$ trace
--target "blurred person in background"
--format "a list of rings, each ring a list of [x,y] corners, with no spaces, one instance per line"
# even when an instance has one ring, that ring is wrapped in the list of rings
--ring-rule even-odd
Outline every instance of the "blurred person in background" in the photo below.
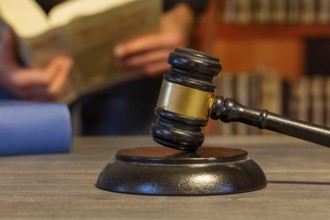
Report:
[[[144,77],[116,85],[103,91],[98,92],[81,97],[74,103],[70,105],[74,129],[74,133],[80,135],[133,135],[148,134],[151,123],[154,117],[154,112],[162,79],[162,74],[170,70],[167,61],[169,53],[178,47],[190,47],[194,27],[199,16],[206,9],[208,1],[200,0],[163,0],[163,14],[161,18],[160,32],[142,36],[123,42],[116,46],[112,52],[116,56],[115,64],[121,70],[127,70],[134,69],[144,73]],[[31,68],[22,66],[17,59],[13,32],[8,28],[2,28],[0,38],[0,99],[10,99],[14,98],[37,101],[56,101],[65,87],[73,62],[72,57],[62,56],[54,57],[45,67]],[[62,0],[36,0],[47,13],[54,5],[59,4]]]

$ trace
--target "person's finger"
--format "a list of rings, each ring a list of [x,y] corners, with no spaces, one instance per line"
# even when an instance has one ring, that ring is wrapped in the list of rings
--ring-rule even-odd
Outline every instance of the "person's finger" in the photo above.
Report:
[[[11,92],[17,96],[27,100],[40,101],[46,101],[50,100],[50,98],[48,92],[49,83],[44,77],[40,77],[40,75],[44,72],[40,71],[38,74],[37,71],[30,71],[26,73],[24,73],[16,74],[17,79],[13,81],[13,86],[11,86]],[[31,74],[28,73],[30,72]]]
[[[59,96],[57,95],[61,90],[65,81],[66,81],[67,75],[72,65],[71,58],[65,58],[59,57],[54,59],[44,68],[18,68],[10,74],[7,75],[5,81],[6,89],[10,91],[15,95],[22,98],[44,101],[52,101]]]
[[[61,56],[57,56],[50,60],[50,61],[46,67],[44,69],[44,75],[46,80],[51,84],[57,76],[62,64],[62,58]]]
[[[47,66],[44,70],[44,74],[46,78],[47,83],[43,85],[34,85],[33,87],[29,87],[25,89],[26,94],[30,100],[41,101],[56,101],[58,98],[67,79],[67,76],[70,70],[72,63],[71,58],[68,58],[59,56],[53,59]]]
[[[57,68],[56,76],[52,82],[49,88],[49,91],[48,91],[51,96],[49,96],[53,99],[50,101],[55,101],[63,90],[67,82],[69,73],[70,73],[73,64],[73,60],[69,57],[61,57],[60,56],[59,61]]]
[[[29,87],[42,86],[47,86],[49,83],[49,77],[41,70],[43,69],[35,68],[20,68],[15,71],[8,75],[8,82],[10,86],[12,86],[16,87],[20,89],[25,89]]]
[[[169,35],[161,34],[150,34],[150,35],[139,37],[135,39],[122,43],[116,46],[114,50],[114,55],[119,58],[130,56],[141,53],[147,51],[154,50],[160,48],[165,48],[170,46],[179,45],[180,45],[180,41],[181,41],[179,36],[174,34]]]

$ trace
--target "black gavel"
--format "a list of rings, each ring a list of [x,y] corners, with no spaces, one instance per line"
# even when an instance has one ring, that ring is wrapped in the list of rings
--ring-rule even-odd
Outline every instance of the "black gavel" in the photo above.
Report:
[[[213,79],[218,76],[222,68],[218,58],[197,50],[177,48],[169,56],[168,62],[171,66],[171,73],[164,75],[163,81],[155,113],[157,118],[151,126],[151,133],[155,141],[165,146],[186,151],[194,151],[203,144],[204,138],[201,128],[207,125],[209,117],[215,120],[219,119],[224,122],[240,122],[257,127],[281,133],[325,146],[330,147],[330,129],[326,127],[309,123],[303,121],[290,119],[280,115],[269,112],[266,110],[260,110],[242,105],[231,99],[215,95],[216,88],[212,83]]]

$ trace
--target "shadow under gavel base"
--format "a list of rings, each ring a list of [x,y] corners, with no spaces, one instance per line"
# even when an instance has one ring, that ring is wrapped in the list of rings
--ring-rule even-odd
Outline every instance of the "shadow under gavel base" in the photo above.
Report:
[[[213,147],[202,147],[194,152],[186,152],[174,149],[162,147],[141,147],[139,148],[129,148],[117,151],[115,160],[111,163],[107,164],[101,172],[96,183],[96,187],[105,190],[115,192],[132,194],[173,196],[198,195],[214,195],[240,193],[252,191],[264,188],[267,184],[266,178],[262,170],[259,165],[249,158],[247,152],[241,149]]]

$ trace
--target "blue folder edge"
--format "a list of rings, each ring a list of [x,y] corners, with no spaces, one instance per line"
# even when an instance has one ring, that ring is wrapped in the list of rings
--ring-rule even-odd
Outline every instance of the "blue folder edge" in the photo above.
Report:
[[[10,95],[6,101],[2,95],[2,101],[0,101],[0,156],[18,155],[37,154],[65,153],[71,151],[72,139],[72,130],[70,113],[66,104],[62,103],[53,103],[33,102],[18,100],[12,100]]]

